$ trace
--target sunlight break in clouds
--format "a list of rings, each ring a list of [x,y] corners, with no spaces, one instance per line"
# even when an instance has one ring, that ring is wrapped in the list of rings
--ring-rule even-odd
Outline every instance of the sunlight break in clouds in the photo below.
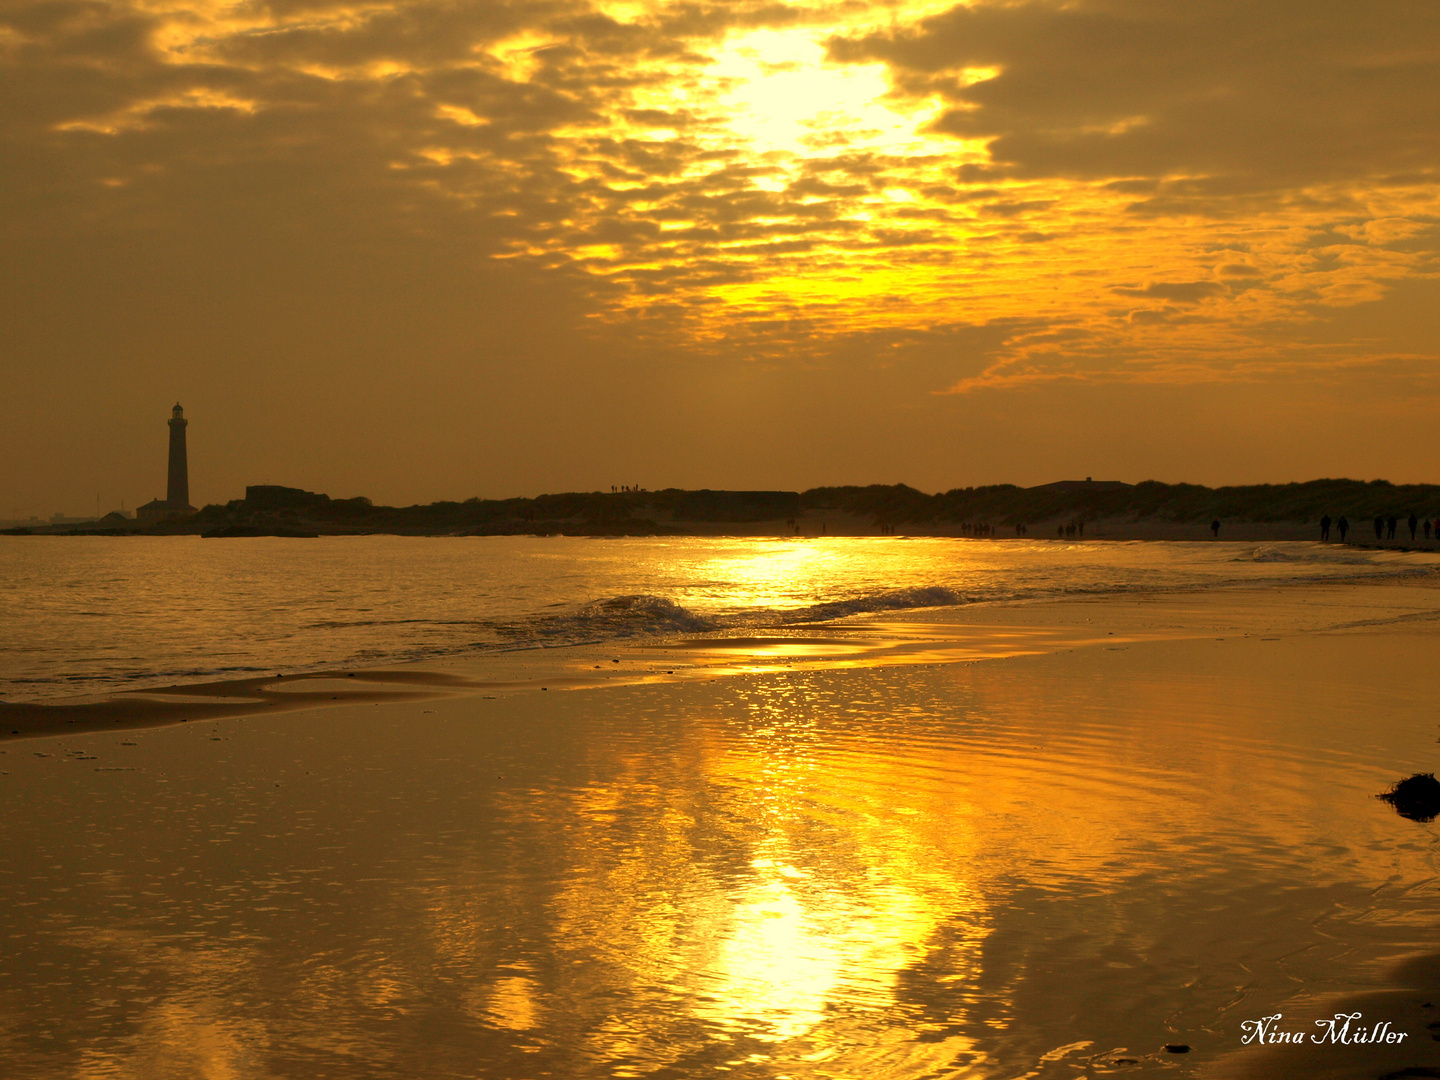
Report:
[[[11,76],[12,203],[123,229],[273,202],[304,231],[347,215],[418,238],[466,236],[475,254],[579,283],[594,331],[695,350],[804,360],[852,337],[881,334],[890,342],[960,327],[1004,327],[1004,345],[981,364],[956,367],[953,391],[1067,379],[1186,382],[1387,364],[1428,376],[1437,357],[1361,341],[1308,340],[1306,331],[1323,313],[1383,297],[1394,282],[1434,277],[1440,32],[1434,5],[1393,0],[1366,8],[1284,2],[866,3],[828,5],[538,2],[310,4],[68,0],[12,6],[0,30],[0,50]]]

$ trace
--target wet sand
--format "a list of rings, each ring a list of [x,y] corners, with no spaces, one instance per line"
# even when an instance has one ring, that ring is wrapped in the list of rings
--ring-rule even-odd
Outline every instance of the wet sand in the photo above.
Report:
[[[1248,1047],[1222,1058],[1203,1074],[1212,1080],[1347,1080],[1354,1078],[1385,1080],[1440,1076],[1440,1052],[1436,1032],[1440,1030],[1440,954],[1420,954],[1392,965],[1379,979],[1386,987],[1359,993],[1320,996],[1304,995],[1279,1005],[1267,1015],[1276,1019],[1263,1030],[1248,1027],[1241,1036],[1253,1039]],[[1300,1038],[1289,1042],[1281,1034]]]
[[[1440,589],[1421,579],[1390,579],[1376,582],[1312,584],[994,604],[858,616],[831,623],[658,640],[489,652],[436,664],[296,673],[146,688],[113,694],[0,704],[0,744],[12,739],[165,726],[178,723],[358,704],[393,703],[459,695],[491,695],[680,681],[773,671],[977,661],[1148,641],[1389,630],[1440,625]]]
[[[1436,771],[1440,590],[1398,583],[1193,593],[942,610],[722,639],[692,638],[617,650],[540,650],[430,671],[323,673],[118,696],[132,719],[89,727],[68,704],[47,737],[10,737],[0,763],[9,855],[0,882],[0,1050],[13,1077],[403,1077],[640,1076],[853,1077],[1146,1075],[1240,1077],[1433,1075],[1440,1067],[1437,965],[1417,960],[1436,939],[1434,826],[1402,819],[1374,796],[1409,773]],[[1400,1045],[1246,1047],[1244,1023],[1280,1012],[1289,1031],[1340,1010],[1408,1033]],[[125,734],[193,707],[249,711]]]

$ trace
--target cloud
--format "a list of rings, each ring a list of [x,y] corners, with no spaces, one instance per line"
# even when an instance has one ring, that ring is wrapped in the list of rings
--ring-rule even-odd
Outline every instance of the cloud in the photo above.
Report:
[[[377,1],[364,6],[321,0],[222,6],[203,0],[19,0],[0,13],[0,238],[73,246],[74,256],[141,237],[184,236],[219,253],[258,244],[330,253],[336,260],[430,257],[437,278],[481,282],[501,273],[538,284],[530,301],[538,319],[554,304],[598,338],[707,356],[804,364],[850,341],[1036,322],[1073,330],[1053,340],[1008,336],[992,358],[1005,379],[1107,379],[1203,370],[1234,379],[1234,355],[1262,362],[1271,336],[1307,325],[1327,309],[1376,301],[1397,283],[1436,273],[1440,19],[1432,5],[1391,0],[1373,5],[1104,0],[968,4],[935,14],[905,5],[657,2],[613,7],[584,0]]]
[[[1093,179],[1125,178],[1131,184],[1205,178],[1209,198],[1408,173],[1435,180],[1440,148],[1432,134],[1440,125],[1440,10],[1424,0],[1384,0],[1361,8],[1335,0],[1297,5],[1284,0],[1086,0],[1074,3],[1030,2],[963,4],[911,26],[831,39],[830,56],[848,63],[879,59],[891,67],[901,94],[939,96],[945,103],[934,129],[959,138],[987,140],[990,161],[979,171],[994,176]]]
[[[1197,303],[1202,300],[1226,292],[1224,285],[1209,281],[1192,281],[1190,282],[1153,283],[1141,288],[1117,286],[1112,290],[1122,295],[1160,299],[1189,304]]]

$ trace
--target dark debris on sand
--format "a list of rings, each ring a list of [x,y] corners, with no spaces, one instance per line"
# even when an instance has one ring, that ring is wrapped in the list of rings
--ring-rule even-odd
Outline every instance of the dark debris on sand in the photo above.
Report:
[[[1433,774],[1416,774],[1396,783],[1389,792],[1381,794],[1378,798],[1391,804],[1402,817],[1419,822],[1429,822],[1440,814],[1440,783]]]

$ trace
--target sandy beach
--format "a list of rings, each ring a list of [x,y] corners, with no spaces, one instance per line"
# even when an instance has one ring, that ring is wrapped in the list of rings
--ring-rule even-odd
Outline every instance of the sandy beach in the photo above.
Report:
[[[12,1077],[747,1076],[760,1077],[1423,1076],[1440,1067],[1435,966],[1414,959],[1434,948],[1434,831],[1373,798],[1403,776],[1436,769],[1440,589],[1414,583],[1291,586],[933,610],[772,633],[521,653],[421,672],[344,672],[143,694],[61,707],[10,706],[0,779],[12,855],[1,883],[7,949],[0,963],[0,1048]],[[1245,1023],[1278,1014],[1296,1032],[1341,1011],[1407,1034],[1385,1045],[1246,1045]]]
[[[0,367],[0,1080],[1440,1080],[1440,443],[1435,436],[1440,327],[1440,3],[1216,4],[1177,0],[465,0],[270,3],[8,0],[0,12]]]

